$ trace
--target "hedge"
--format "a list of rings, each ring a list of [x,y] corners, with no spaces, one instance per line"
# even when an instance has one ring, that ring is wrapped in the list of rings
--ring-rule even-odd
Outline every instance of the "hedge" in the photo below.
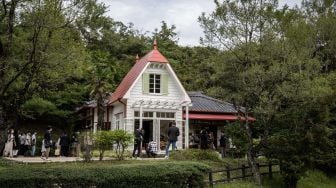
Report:
[[[223,161],[220,158],[218,153],[212,150],[208,150],[192,149],[185,149],[187,150],[182,150],[174,151],[169,155],[170,159],[180,161],[198,161],[207,160],[219,162]]]
[[[84,164],[80,165],[73,165],[67,166],[63,164],[59,167],[47,164],[43,165],[24,165],[8,167],[0,171],[0,183],[1,187],[86,187],[205,187],[204,178],[208,169],[208,166],[199,163],[187,162],[171,162],[166,161],[147,164],[134,164],[116,165],[110,164],[94,166],[95,165],[88,166]]]

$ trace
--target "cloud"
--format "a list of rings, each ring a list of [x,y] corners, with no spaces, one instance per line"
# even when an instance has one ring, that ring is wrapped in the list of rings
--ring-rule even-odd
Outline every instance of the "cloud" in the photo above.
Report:
[[[153,32],[155,28],[160,28],[161,24],[161,21],[165,21],[169,25],[175,25],[179,40],[179,44],[185,46],[192,46],[199,45],[199,39],[203,36],[203,32],[198,22],[198,18],[202,12],[209,13],[213,11],[215,7],[213,0],[99,0],[108,6],[108,10],[107,15],[118,21],[122,21],[124,23],[133,23],[136,28],[144,32],[146,31]],[[280,7],[286,3],[293,7],[295,3],[300,3],[300,0],[279,0]]]

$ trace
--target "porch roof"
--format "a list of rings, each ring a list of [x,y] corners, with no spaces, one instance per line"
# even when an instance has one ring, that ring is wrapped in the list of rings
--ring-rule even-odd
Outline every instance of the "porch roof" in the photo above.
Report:
[[[235,115],[221,114],[212,114],[204,113],[200,114],[196,113],[190,113],[189,115],[189,119],[198,120],[222,120],[231,121],[235,121],[239,119],[239,117]],[[247,117],[248,121],[255,121],[256,119],[252,117]],[[183,114],[183,118],[185,119],[186,118],[186,114]],[[240,116],[241,120],[245,120],[245,118]]]

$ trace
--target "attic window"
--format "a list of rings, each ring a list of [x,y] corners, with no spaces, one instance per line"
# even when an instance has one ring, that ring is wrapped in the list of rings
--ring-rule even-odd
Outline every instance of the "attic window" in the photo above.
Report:
[[[150,74],[149,77],[149,93],[159,93],[157,94],[161,93],[161,88],[160,90],[161,86],[160,84],[161,82],[161,75],[159,74]]]

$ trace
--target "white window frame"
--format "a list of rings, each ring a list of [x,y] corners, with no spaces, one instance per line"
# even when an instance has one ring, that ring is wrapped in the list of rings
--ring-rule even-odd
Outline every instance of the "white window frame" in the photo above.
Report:
[[[163,75],[159,74],[150,73],[149,76],[149,93],[152,94],[161,94],[161,82],[162,76]],[[153,79],[150,78],[153,76]],[[150,86],[153,85],[153,87]],[[151,91],[152,89],[153,91],[153,92]],[[159,92],[156,91],[159,90]],[[158,88],[157,86],[158,83]]]

